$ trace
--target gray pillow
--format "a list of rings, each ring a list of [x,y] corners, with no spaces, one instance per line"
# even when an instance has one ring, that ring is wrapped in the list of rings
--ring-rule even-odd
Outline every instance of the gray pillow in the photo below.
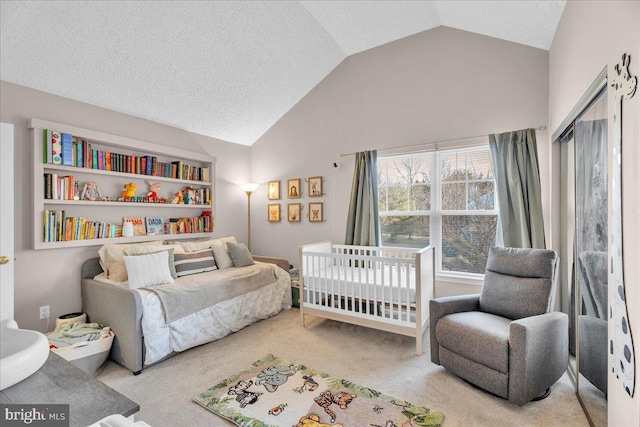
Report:
[[[183,254],[175,254],[174,257],[175,268],[178,277],[215,270],[217,267],[214,258],[213,253],[211,249],[207,249],[199,251],[185,253]]]
[[[242,267],[247,266],[255,264],[254,263],[252,256],[246,245],[229,242],[227,242],[227,247],[229,251],[229,254],[235,267]]]

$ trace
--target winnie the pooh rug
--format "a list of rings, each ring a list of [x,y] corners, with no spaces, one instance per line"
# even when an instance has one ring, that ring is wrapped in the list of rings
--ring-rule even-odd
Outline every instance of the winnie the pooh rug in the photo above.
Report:
[[[216,414],[242,427],[374,427],[412,427],[441,426],[444,414],[384,394],[378,391],[312,369],[304,365],[287,362],[272,355],[268,355],[195,397],[196,402]]]

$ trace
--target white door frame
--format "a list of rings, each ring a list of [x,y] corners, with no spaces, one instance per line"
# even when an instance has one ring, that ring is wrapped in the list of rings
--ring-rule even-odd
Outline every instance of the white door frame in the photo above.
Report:
[[[10,262],[0,266],[0,320],[9,319],[14,319],[14,229],[15,225],[14,218],[14,124],[0,123],[0,242],[0,256],[6,256]]]

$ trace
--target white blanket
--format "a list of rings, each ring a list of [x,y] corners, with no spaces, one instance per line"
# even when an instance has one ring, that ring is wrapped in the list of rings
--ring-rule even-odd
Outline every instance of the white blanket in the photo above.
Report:
[[[173,352],[177,352],[219,339],[246,326],[259,320],[273,316],[282,310],[291,308],[290,278],[288,273],[272,264],[276,280],[269,284],[256,290],[220,302],[210,307],[205,308],[167,324],[161,302],[156,293],[143,289],[135,290],[140,294],[143,308],[142,325],[145,347],[145,365],[155,363]]]

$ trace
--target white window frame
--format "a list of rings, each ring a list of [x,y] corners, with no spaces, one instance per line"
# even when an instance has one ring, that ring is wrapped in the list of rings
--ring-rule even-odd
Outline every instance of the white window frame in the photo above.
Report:
[[[494,181],[494,210],[442,210],[441,196],[443,183],[441,173],[442,155],[458,152],[488,151],[488,144],[471,147],[455,148],[426,152],[398,154],[387,156],[380,156],[378,160],[391,160],[430,154],[431,186],[431,210],[411,211],[380,211],[378,216],[426,216],[430,217],[429,226],[429,232],[430,244],[436,248],[436,280],[439,281],[482,286],[484,274],[462,272],[442,269],[442,225],[443,217],[448,215],[465,216],[498,216],[497,201],[495,194],[495,177]],[[487,181],[489,180],[470,180],[468,178],[464,181],[446,181],[446,183],[465,183],[467,193],[469,188],[469,183]],[[388,206],[389,189],[388,182],[388,166],[385,178],[385,198],[385,206]]]

